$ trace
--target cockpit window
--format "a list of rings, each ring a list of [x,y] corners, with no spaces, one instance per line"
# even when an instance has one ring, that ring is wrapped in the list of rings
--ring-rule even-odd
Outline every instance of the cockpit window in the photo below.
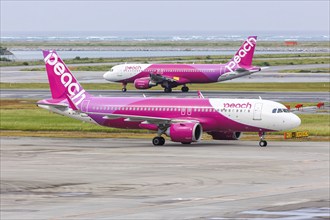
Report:
[[[286,113],[289,113],[290,111],[288,109],[284,108],[276,108],[272,110],[272,113],[284,113],[282,112]]]

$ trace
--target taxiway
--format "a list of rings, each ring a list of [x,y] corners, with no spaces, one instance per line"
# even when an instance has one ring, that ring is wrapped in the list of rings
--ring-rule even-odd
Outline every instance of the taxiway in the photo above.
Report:
[[[205,98],[251,98],[255,99],[260,97],[263,99],[271,100],[281,102],[330,102],[329,92],[266,92],[258,91],[260,92],[242,91],[235,92],[211,91],[202,91]],[[141,97],[144,95],[148,97],[182,97],[198,98],[197,91],[191,91],[188,93],[183,93],[180,91],[174,91],[170,94],[164,92],[159,90],[147,90],[143,91],[135,90],[131,90],[124,93],[118,90],[89,90],[87,91],[93,95],[98,96],[125,97]],[[0,98],[19,99],[23,98],[26,99],[44,99],[52,97],[49,90],[10,89],[2,89],[0,93]]]
[[[257,147],[257,141],[207,141],[187,146],[169,142],[163,147],[152,147],[150,140],[136,139],[70,139],[1,137],[1,219],[67,219],[207,219],[270,218],[279,217],[287,219],[304,219],[329,218],[329,142],[269,142],[269,146],[265,148]]]

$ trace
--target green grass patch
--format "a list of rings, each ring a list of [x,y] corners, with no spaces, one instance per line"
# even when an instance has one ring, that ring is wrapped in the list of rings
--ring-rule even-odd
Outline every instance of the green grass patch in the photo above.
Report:
[[[330,73],[330,68],[314,68],[312,69],[298,69],[282,70],[278,72],[282,73]]]
[[[307,131],[308,131],[310,137],[311,136],[330,136],[330,114],[299,114],[298,116],[301,120],[301,125],[297,128],[287,131],[286,132]],[[280,134],[283,134],[283,132],[273,132],[271,133],[276,135]]]
[[[194,84],[188,85],[191,90],[195,90],[208,91],[212,90],[223,91],[233,91],[233,87],[236,91],[281,91],[288,92],[292,91],[309,92],[330,92],[330,82],[304,83],[289,83],[220,83],[198,84]],[[49,83],[0,83],[0,88],[3,89],[49,89]],[[85,90],[121,90],[121,84],[117,83],[81,83]],[[131,90],[136,90],[133,84],[128,84],[127,88],[129,92]],[[161,86],[157,86],[150,89],[151,90],[162,90]],[[176,90],[181,91],[181,86],[173,89],[174,91]],[[109,96],[111,96],[111,92],[109,92]],[[144,92],[140,89],[141,93]]]
[[[4,130],[31,131],[65,131],[96,132],[113,132],[117,133],[125,131],[122,129],[119,129],[99,126],[94,124],[86,123],[73,119],[52,113],[40,108],[39,109],[36,105],[35,108],[27,109],[0,109],[1,119],[1,124],[0,129]],[[132,132],[137,133],[144,132],[141,130],[124,130],[127,132]]]

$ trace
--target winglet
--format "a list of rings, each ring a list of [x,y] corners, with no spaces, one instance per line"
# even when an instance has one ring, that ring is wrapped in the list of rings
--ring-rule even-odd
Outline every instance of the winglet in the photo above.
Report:
[[[206,98],[204,97],[200,90],[198,90],[197,93],[198,93],[198,97],[202,99]]]

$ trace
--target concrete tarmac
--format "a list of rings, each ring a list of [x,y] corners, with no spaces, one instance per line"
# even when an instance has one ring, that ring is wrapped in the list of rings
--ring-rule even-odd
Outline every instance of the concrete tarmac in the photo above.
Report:
[[[205,98],[248,98],[257,99],[259,98],[281,102],[326,102],[330,102],[329,92],[282,92],[242,91],[234,92],[236,91],[202,91]],[[180,91],[175,90],[171,93],[165,93],[161,90],[147,90],[143,91],[139,90],[131,90],[124,93],[118,90],[88,90],[88,92],[95,96],[112,97],[143,97],[143,95],[150,97],[169,97],[192,98],[198,98],[197,91],[190,91],[187,93],[183,93]],[[0,98],[17,99],[23,98],[26,99],[44,99],[51,98],[50,90],[40,90],[18,89],[2,89],[0,92]]]
[[[186,146],[168,141],[164,147],[152,147],[151,140],[139,139],[68,139],[17,137],[1,137],[1,219],[31,219],[35,220],[42,219],[165,219],[329,219],[329,142],[280,142],[270,141],[266,148],[259,147],[257,141],[207,141]]]

